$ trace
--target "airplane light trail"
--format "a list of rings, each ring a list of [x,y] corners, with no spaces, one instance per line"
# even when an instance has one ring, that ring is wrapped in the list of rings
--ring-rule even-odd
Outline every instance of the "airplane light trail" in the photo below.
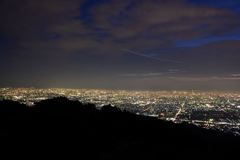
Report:
[[[158,61],[165,62],[178,63],[182,63],[184,62],[174,60],[166,59],[162,59],[150,56],[144,54],[134,51],[127,49],[122,49],[122,51],[127,52],[134,55],[142,57],[153,60]]]

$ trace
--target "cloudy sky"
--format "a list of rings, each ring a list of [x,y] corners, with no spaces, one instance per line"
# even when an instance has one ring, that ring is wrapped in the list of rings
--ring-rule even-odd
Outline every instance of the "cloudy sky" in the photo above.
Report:
[[[240,0],[234,0],[50,0],[0,0],[0,16],[1,20],[0,31],[0,87],[59,87],[82,88],[144,89],[181,89],[240,90]]]

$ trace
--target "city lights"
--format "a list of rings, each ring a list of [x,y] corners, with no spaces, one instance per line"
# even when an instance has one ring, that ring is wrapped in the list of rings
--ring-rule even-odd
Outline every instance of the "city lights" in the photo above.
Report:
[[[45,89],[23,88],[2,88],[0,91],[0,99],[7,99],[17,101],[26,104],[30,107],[34,105],[34,103],[50,98],[62,96],[69,98],[71,100],[77,100],[86,103],[92,103],[99,107],[110,104],[119,108],[125,110],[138,114],[143,115],[156,117],[160,119],[172,121],[176,123],[180,123],[185,122],[197,125],[206,128],[218,129],[227,132],[231,132],[235,134],[239,134],[240,124],[240,94],[237,92],[211,92],[189,91],[137,91],[115,90],[74,89],[63,89],[59,88]]]

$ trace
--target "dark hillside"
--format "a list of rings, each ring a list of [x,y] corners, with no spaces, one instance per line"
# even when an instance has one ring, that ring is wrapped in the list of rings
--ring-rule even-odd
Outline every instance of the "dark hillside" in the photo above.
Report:
[[[116,108],[109,106],[105,106],[100,110],[96,109],[95,105],[91,104],[83,104],[77,101],[71,101],[65,98],[57,98],[49,100],[42,101],[30,108],[17,102],[7,101],[0,101],[0,138],[2,150],[0,152],[5,153],[11,153],[7,156],[16,155],[33,156],[32,158],[41,156],[47,158],[54,157],[56,158],[66,156],[67,158],[74,157],[81,158],[87,156],[88,158],[109,159],[119,159],[128,158],[137,159],[141,158],[152,159],[166,159],[162,157],[175,158],[190,158],[193,156],[198,158],[215,157],[227,157],[237,155],[240,143],[240,138],[220,132],[199,128],[195,126],[187,124],[177,124],[160,120],[150,117],[139,116],[128,112],[124,112]]]

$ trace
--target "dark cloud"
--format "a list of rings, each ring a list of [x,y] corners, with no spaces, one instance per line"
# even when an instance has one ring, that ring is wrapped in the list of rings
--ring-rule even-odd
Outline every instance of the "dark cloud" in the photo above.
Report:
[[[1,10],[3,17],[3,24],[1,27],[1,31],[9,34],[16,42],[16,44],[25,48],[48,49],[56,48],[67,52],[76,51],[83,49],[96,48],[104,51],[113,50],[125,47],[134,49],[160,46],[164,47],[174,45],[176,40],[186,39],[226,33],[240,27],[238,17],[230,11],[212,7],[200,6],[192,5],[183,0],[166,1],[164,0],[137,1],[119,0],[104,1],[101,3],[94,3],[88,9],[89,15],[92,20],[90,24],[85,21],[84,17],[81,19],[81,7],[87,1],[70,0],[72,1],[63,0],[50,2],[46,0],[41,1],[25,0],[20,2],[12,0],[13,1],[2,1]]]
[[[129,1],[120,1],[116,0],[111,3],[103,4],[92,8],[92,15],[94,18],[95,22],[93,25],[109,30],[115,38],[122,38],[136,36],[143,36],[145,32],[149,37],[149,34],[154,35],[166,36],[166,39],[170,38],[174,41],[172,38],[179,36],[179,38],[191,37],[196,36],[209,35],[208,31],[229,31],[229,28],[239,27],[239,23],[238,18],[230,11],[228,11],[211,7],[200,7],[186,3],[185,1],[165,1],[161,0],[157,1],[153,0],[147,1],[135,1],[135,6],[134,4],[129,10]],[[115,25],[114,21],[118,21],[119,24]],[[124,13],[123,17],[121,16],[122,12]],[[120,20],[115,20],[119,18],[120,15]]]

